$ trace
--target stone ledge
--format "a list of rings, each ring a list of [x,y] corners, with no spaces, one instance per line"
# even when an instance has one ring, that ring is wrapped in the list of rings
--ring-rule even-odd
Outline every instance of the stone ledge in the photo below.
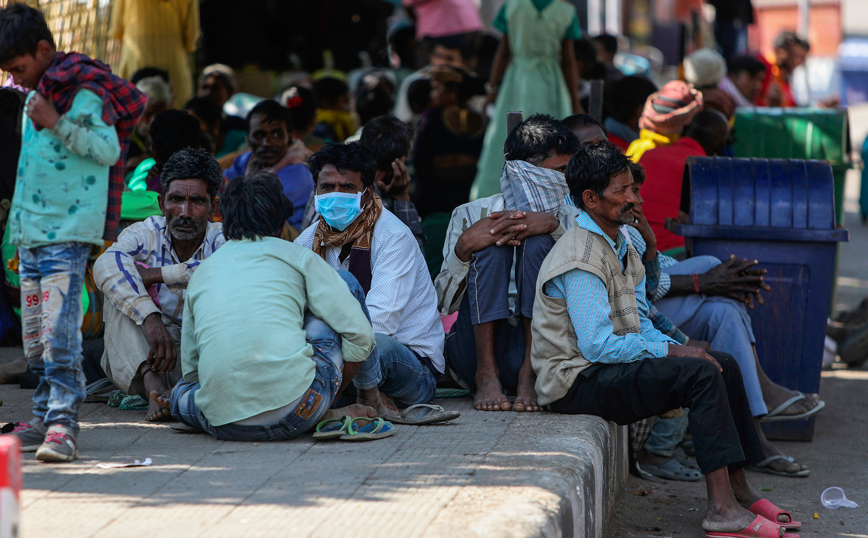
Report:
[[[231,537],[244,536],[343,536],[460,538],[467,537],[602,537],[626,468],[626,428],[618,428],[595,417],[505,412],[486,413],[473,410],[470,400],[443,400],[444,407],[462,411],[462,417],[452,425],[419,427],[399,426],[395,437],[371,443],[315,443],[307,436],[292,442],[248,444],[218,441],[207,436],[174,433],[168,426],[142,423],[144,412],[123,411],[98,404],[84,404],[81,417],[80,460],[66,466],[35,463],[32,454],[24,454],[25,489],[22,493],[22,528],[24,538],[47,536],[61,532],[70,537],[137,536]],[[30,392],[6,386],[3,391],[3,418],[10,421],[28,418]],[[98,462],[143,460],[152,457],[153,467],[105,470],[95,467]]]

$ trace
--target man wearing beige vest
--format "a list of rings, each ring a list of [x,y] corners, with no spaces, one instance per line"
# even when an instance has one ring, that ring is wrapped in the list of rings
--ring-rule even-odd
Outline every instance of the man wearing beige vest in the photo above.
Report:
[[[605,142],[583,146],[571,159],[565,175],[573,201],[580,210],[575,225],[556,243],[540,268],[532,321],[532,364],[537,376],[536,389],[541,404],[558,413],[595,415],[620,424],[628,424],[682,407],[690,409],[688,421],[693,435],[697,461],[707,481],[708,508],[702,525],[707,537],[732,536],[782,536],[782,527],[799,528],[799,522],[776,523],[785,513],[753,492],[746,480],[744,468],[765,458],[753,421],[737,363],[730,355],[680,345],[654,328],[649,320],[645,286],[645,269],[635,249],[627,243],[618,229],[633,220],[632,207],[636,203],[628,159],[615,145]]]

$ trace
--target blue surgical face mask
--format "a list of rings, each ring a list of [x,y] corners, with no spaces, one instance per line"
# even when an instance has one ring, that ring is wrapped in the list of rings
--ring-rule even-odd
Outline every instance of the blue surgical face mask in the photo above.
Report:
[[[362,213],[361,200],[362,192],[353,194],[334,192],[315,196],[315,208],[329,226],[341,231],[345,229]]]

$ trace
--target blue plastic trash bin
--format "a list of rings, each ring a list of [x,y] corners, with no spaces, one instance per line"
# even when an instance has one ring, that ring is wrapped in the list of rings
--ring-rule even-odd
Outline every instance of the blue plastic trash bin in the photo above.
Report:
[[[838,52],[842,86],[841,101],[841,106],[850,106],[861,103],[868,102],[868,37],[847,38],[839,47]]]
[[[689,223],[671,226],[674,232],[685,237],[687,250],[693,255],[710,255],[725,261],[733,253],[742,258],[757,259],[760,267],[768,270],[765,280],[772,287],[771,292],[762,294],[766,302],[750,311],[758,355],[765,371],[773,381],[805,393],[816,393],[819,389],[826,323],[834,276],[837,243],[848,240],[848,230],[835,228],[833,173],[829,162],[821,161],[691,157],[687,161],[687,180],[690,186]],[[770,438],[810,441],[813,436],[813,419],[763,424]]]

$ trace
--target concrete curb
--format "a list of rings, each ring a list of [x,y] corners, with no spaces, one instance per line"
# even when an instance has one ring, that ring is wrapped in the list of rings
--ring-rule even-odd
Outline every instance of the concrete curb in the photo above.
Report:
[[[69,538],[115,536],[254,537],[319,536],[454,538],[472,537],[561,537],[602,538],[620,485],[626,475],[626,430],[592,417],[548,414],[477,412],[469,400],[437,401],[463,415],[451,425],[419,427],[400,426],[394,437],[371,443],[315,443],[308,435],[288,443],[225,443],[203,435],[179,435],[167,426],[142,423],[144,412],[121,411],[100,404],[86,404],[81,412],[80,459],[72,464],[50,465],[35,462],[32,454],[25,454],[21,513],[23,538],[32,538],[62,533]],[[2,421],[28,419],[30,391],[3,388]],[[95,467],[100,462],[127,462],[152,457],[153,467],[105,470]]]

